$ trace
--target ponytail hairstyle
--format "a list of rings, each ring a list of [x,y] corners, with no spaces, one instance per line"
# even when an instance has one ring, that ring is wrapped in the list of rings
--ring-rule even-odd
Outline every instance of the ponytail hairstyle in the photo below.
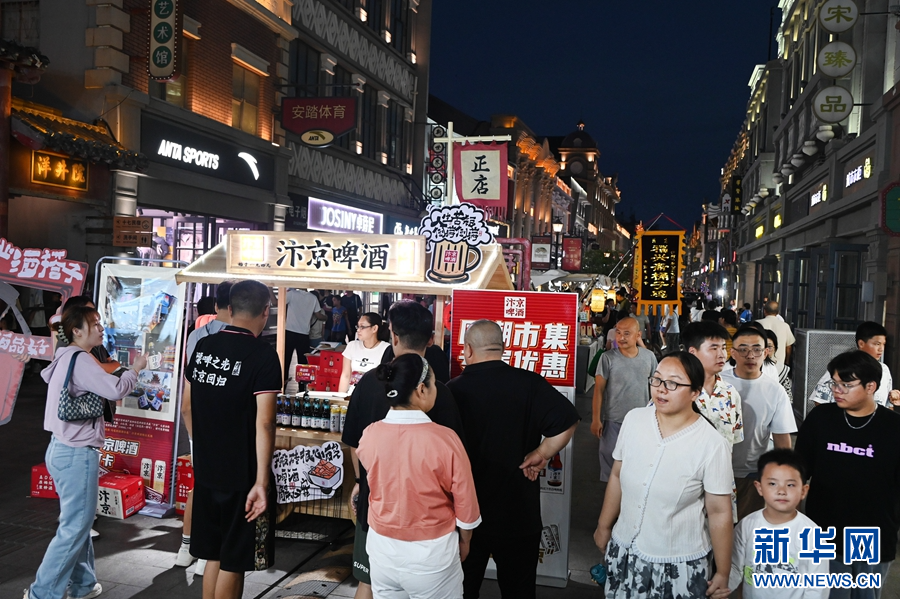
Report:
[[[56,324],[56,334],[58,339],[66,344],[71,341],[64,330],[63,317],[69,309],[88,306],[93,307],[93,300],[90,296],[84,295],[70,296],[63,305],[61,312],[60,320]],[[75,329],[81,326],[76,325]]]
[[[366,318],[371,326],[377,326],[378,328],[376,337],[378,341],[389,342],[389,329],[380,315],[374,312],[367,312],[360,315],[359,318]]]
[[[83,305],[67,309],[63,314],[61,322],[64,336],[70,345],[74,341],[73,330],[77,328],[79,329],[84,328],[90,321],[91,325],[95,319],[99,319],[99,312],[94,308]]]
[[[426,387],[430,387],[429,373],[430,367],[428,363],[423,357],[413,353],[401,355],[389,363],[379,365],[376,370],[376,378],[383,382],[388,401],[391,407],[411,407],[410,401],[413,393],[420,384],[424,383]]]

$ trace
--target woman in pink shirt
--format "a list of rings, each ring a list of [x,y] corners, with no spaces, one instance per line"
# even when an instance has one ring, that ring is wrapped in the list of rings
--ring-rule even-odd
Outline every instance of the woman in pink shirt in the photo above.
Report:
[[[357,452],[360,461],[367,470],[370,493],[368,522],[370,527],[366,547],[370,559],[372,587],[374,598],[459,599],[463,593],[461,561],[467,556],[472,531],[481,521],[470,464],[462,442],[454,431],[431,421],[426,414],[434,405],[437,392],[434,375],[426,360],[417,354],[404,354],[376,369],[378,379],[383,382],[391,408],[384,419],[367,427],[362,435]]]

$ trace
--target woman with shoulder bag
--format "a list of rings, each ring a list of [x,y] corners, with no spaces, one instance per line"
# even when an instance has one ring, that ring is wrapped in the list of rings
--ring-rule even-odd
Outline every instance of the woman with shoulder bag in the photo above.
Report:
[[[102,589],[96,578],[90,530],[97,504],[99,472],[99,448],[103,446],[105,430],[101,397],[118,401],[134,389],[139,371],[146,367],[147,361],[143,355],[137,356],[131,369],[118,377],[106,373],[102,367],[90,354],[92,349],[101,344],[103,332],[99,313],[93,307],[79,306],[65,311],[62,317],[63,332],[70,345],[58,349],[51,364],[42,371],[42,378],[49,384],[43,428],[53,434],[46,453],[46,464],[60,499],[60,518],[56,534],[50,543],[31,587],[25,591],[24,599],[56,599],[67,596],[73,599],[87,599],[99,596]],[[72,417],[88,415],[76,421]]]

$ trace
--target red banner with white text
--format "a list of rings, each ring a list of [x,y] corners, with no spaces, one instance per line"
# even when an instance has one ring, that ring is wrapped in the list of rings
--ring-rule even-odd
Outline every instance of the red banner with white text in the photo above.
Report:
[[[578,333],[578,296],[574,293],[554,293],[511,291],[480,291],[454,290],[452,297],[451,362],[451,376],[458,376],[463,370],[463,348],[465,332],[476,320],[485,319],[497,322],[503,331],[504,341],[503,360],[512,366],[540,373],[555,387],[574,387]]]

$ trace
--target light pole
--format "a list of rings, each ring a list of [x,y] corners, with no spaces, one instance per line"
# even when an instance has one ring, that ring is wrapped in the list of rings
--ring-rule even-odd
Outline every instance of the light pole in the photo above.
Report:
[[[561,244],[558,240],[559,235],[563,232],[564,224],[557,215],[552,222],[553,240],[556,249],[553,267],[557,268],[561,267],[561,262],[560,249]]]

